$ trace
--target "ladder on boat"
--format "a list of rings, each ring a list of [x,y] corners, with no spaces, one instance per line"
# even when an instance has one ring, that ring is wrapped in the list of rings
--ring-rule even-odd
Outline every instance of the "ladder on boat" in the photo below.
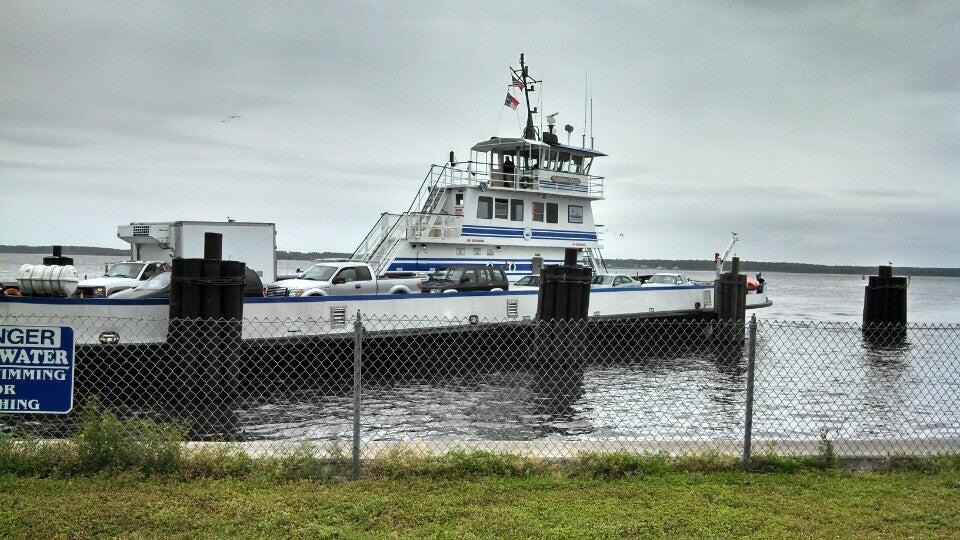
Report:
[[[377,275],[381,275],[389,269],[390,264],[396,256],[402,245],[412,235],[421,236],[426,232],[428,236],[435,227],[442,234],[443,215],[436,213],[442,208],[449,190],[438,185],[446,169],[445,164],[437,173],[438,166],[432,166],[407,211],[400,214],[383,213],[351,256],[351,260],[362,261],[369,263]],[[413,212],[419,200],[424,200],[420,212]]]

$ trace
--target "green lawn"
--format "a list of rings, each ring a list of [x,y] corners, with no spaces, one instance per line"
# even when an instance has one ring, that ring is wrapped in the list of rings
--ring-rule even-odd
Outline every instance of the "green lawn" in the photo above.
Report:
[[[960,529],[960,474],[951,470],[936,472],[859,473],[839,471],[806,471],[794,473],[663,473],[609,480],[572,479],[554,475],[523,478],[478,477],[464,480],[419,478],[371,479],[355,482],[287,482],[254,478],[184,480],[104,476],[46,479],[0,476],[0,537],[103,536],[193,537],[383,536],[508,537],[539,536],[563,537],[604,536],[792,537],[796,536],[835,537],[955,537]]]

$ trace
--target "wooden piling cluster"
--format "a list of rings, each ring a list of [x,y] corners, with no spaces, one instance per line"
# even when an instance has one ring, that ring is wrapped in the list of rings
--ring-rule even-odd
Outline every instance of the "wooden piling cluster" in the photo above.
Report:
[[[892,266],[879,266],[878,276],[869,276],[869,280],[865,288],[863,312],[863,331],[878,334],[887,331],[896,333],[904,328],[907,322],[907,278],[893,276]]]
[[[738,257],[732,257],[731,271],[720,275],[715,288],[715,309],[719,325],[717,336],[722,339],[726,338],[742,340],[745,322],[746,304],[746,275],[740,274],[740,261]]]
[[[180,397],[188,402],[204,400],[230,400],[235,394],[235,378],[242,342],[243,292],[245,269],[244,262],[222,260],[222,235],[215,233],[205,233],[204,258],[177,258],[173,260],[170,296],[170,321],[167,341],[174,361],[182,371]]]
[[[550,265],[543,268],[538,298],[537,320],[572,319],[587,319],[589,309],[589,297],[592,275],[592,269],[580,265],[576,262],[578,250],[570,248],[565,250],[565,260],[563,265]]]

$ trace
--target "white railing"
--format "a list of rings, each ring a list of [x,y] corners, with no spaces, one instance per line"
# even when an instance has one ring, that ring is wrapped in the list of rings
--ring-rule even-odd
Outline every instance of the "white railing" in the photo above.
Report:
[[[431,213],[410,213],[405,216],[406,227],[406,239],[410,241],[418,241],[460,238],[463,220],[462,216]]]
[[[378,259],[377,255],[388,249],[388,244],[392,244],[396,234],[396,225],[402,220],[403,214],[397,214],[383,213],[380,218],[371,229],[350,258],[355,260],[368,261],[374,262]]]
[[[519,170],[510,174],[497,170],[490,171],[488,165],[472,162],[455,167],[448,165],[433,165],[428,176],[428,180],[424,185],[432,187],[478,187],[482,184],[495,188],[502,188],[557,193],[594,198],[602,198],[604,193],[604,181],[602,177],[539,169]],[[421,209],[429,190],[419,195],[414,207]]]

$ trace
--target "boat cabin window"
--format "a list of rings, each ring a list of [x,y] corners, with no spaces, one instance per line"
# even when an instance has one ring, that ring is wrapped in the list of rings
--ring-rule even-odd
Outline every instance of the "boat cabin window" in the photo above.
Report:
[[[493,198],[485,196],[478,197],[477,210],[477,218],[482,219],[492,219],[493,215]]]
[[[546,203],[546,223],[558,223],[558,203]]]
[[[571,161],[570,172],[578,174],[583,174],[583,156],[573,155]]]
[[[462,193],[456,193],[455,196],[455,206],[463,206],[464,194]]]
[[[524,200],[519,199],[510,199],[510,217],[511,221],[523,221]]]
[[[568,205],[568,223],[583,224],[583,206],[579,205]]]
[[[556,170],[563,172],[569,172],[570,154],[566,152],[561,152],[559,155],[558,165]]]
[[[545,210],[544,203],[540,202],[532,202],[532,220],[535,222],[543,222],[545,217]]]
[[[508,199],[495,198],[494,201],[494,218],[499,219],[508,219]]]

